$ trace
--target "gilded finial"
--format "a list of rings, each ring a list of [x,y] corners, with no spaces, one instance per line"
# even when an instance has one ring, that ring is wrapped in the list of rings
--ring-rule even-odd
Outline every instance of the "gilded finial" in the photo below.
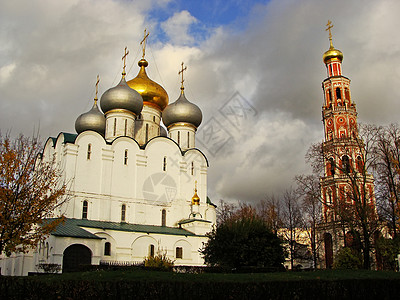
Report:
[[[195,182],[195,193],[197,193],[197,179]]]
[[[200,203],[200,199],[198,195],[197,194],[197,181],[195,181],[195,187],[194,194],[192,198],[192,205],[199,205]]]
[[[98,87],[100,79],[99,80],[99,75],[97,75],[97,80],[95,86],[95,96],[94,101],[96,106],[97,105],[98,97]]]
[[[144,59],[145,55],[145,51],[146,41],[149,35],[149,33],[147,33],[147,29],[145,29],[144,32],[144,37],[142,41],[141,40],[140,45],[142,45],[142,49],[143,53],[142,55],[142,59]]]
[[[178,73],[178,75],[181,75],[182,76],[181,83],[181,93],[183,93],[184,89],[184,84],[183,86],[184,81],[184,77],[183,74],[186,69],[187,71],[187,66],[184,67],[184,63],[182,61],[181,65],[181,69]],[[196,184],[197,186],[197,182],[196,180]]]
[[[328,22],[326,25],[327,26],[326,31],[330,32],[329,33],[330,47],[331,48],[333,48],[332,37],[331,28],[333,28],[332,22],[329,19]]]
[[[128,52],[127,47],[125,47],[124,54],[122,58],[123,62],[124,62],[122,75],[125,76],[126,74],[126,58],[129,53],[129,50]]]

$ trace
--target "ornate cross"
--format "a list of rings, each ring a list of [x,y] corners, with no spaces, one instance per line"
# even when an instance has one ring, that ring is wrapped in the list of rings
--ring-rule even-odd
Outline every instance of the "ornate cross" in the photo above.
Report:
[[[182,77],[181,82],[181,89],[183,92],[184,88],[183,84],[184,82],[183,73],[186,69],[187,71],[187,66],[184,67],[184,63],[182,61],[181,65],[181,69],[178,73],[179,76],[181,74]]]
[[[126,75],[126,71],[125,73],[126,67],[126,58],[129,53],[129,51],[127,51],[127,47],[125,47],[124,56],[122,58],[123,62],[124,60],[123,71],[123,75]]]
[[[142,45],[143,54],[142,56],[143,60],[145,56],[145,51],[146,41],[149,35],[149,33],[147,33],[147,29],[145,29],[144,32],[144,37],[142,41],[141,40],[140,45]]]
[[[100,82],[99,77],[99,75],[97,75],[97,79],[95,87],[96,87],[95,96],[95,100],[94,98],[95,104],[97,104],[98,96],[98,90],[99,80]]]
[[[333,28],[332,22],[329,20],[328,19],[328,23],[325,25],[327,26],[326,31],[330,32],[329,33],[329,39],[331,43],[331,47],[332,45],[332,37],[331,28]]]

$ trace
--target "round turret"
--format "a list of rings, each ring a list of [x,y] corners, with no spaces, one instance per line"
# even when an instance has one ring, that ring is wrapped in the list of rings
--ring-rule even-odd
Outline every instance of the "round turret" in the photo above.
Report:
[[[175,123],[179,123],[181,122],[185,123],[189,123],[193,125],[197,128],[201,124],[202,120],[202,113],[199,107],[192,103],[187,100],[184,93],[182,88],[180,97],[173,103],[167,106],[163,112],[162,116],[163,122],[167,127]]]
[[[97,100],[96,98],[93,107],[87,112],[80,115],[77,119],[75,123],[75,129],[78,134],[85,131],[90,130],[97,132],[102,135],[104,136],[105,132],[106,122],[104,115],[99,109],[97,105]]]
[[[143,100],[140,94],[135,90],[129,87],[125,80],[125,77],[123,76],[119,84],[114,87],[109,89],[102,95],[100,103],[102,111],[106,113],[112,110],[121,109],[127,110],[135,114],[135,115],[139,115],[143,107]]]
[[[138,75],[133,79],[128,81],[127,83],[129,87],[135,90],[142,96],[144,104],[145,105],[153,106],[162,112],[167,105],[169,101],[167,92],[165,91],[163,87],[158,84],[150,79],[147,75],[145,68],[148,66],[148,62],[143,58],[138,62],[140,69]]]

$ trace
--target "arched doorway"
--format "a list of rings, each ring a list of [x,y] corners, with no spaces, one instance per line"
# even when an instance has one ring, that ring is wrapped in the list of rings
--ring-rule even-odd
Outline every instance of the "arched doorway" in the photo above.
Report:
[[[329,269],[331,269],[333,264],[333,246],[332,235],[329,233],[325,233],[324,236],[325,255],[326,268]]]
[[[79,244],[75,244],[68,247],[64,250],[63,257],[63,273],[68,272],[78,271],[80,265],[90,265],[91,263],[92,252],[89,248],[83,245]]]

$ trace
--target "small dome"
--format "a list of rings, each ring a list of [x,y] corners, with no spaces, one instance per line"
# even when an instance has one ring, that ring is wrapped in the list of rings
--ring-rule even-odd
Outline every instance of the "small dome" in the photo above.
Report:
[[[128,86],[125,80],[125,77],[123,76],[119,84],[116,86],[107,90],[102,96],[100,102],[101,108],[105,114],[106,113],[114,109],[124,109],[130,111],[135,114],[139,115],[143,107],[143,99],[139,93]]]
[[[187,100],[184,93],[182,88],[181,96],[174,102],[166,107],[162,114],[162,118],[163,122],[167,127],[175,123],[182,122],[189,123],[193,125],[197,128],[201,124],[202,120],[202,113],[199,107],[192,103]]]
[[[339,60],[341,63],[343,59],[343,54],[340,50],[336,49],[331,45],[331,46],[328,51],[326,51],[323,55],[323,60],[326,65],[330,60],[335,59]]]
[[[140,69],[138,74],[135,78],[128,81],[127,83],[129,87],[137,91],[141,95],[143,99],[144,105],[154,106],[160,110],[163,111],[166,106],[168,105],[169,101],[168,95],[164,88],[155,82],[148,78],[145,68],[148,66],[148,62],[144,59],[141,59],[138,63]]]
[[[95,102],[92,108],[92,109],[87,112],[80,115],[77,119],[75,123],[75,129],[78,134],[80,134],[80,133],[88,130],[92,130],[104,136],[105,132],[106,122],[104,115],[99,109],[97,105],[97,99],[95,99]]]

